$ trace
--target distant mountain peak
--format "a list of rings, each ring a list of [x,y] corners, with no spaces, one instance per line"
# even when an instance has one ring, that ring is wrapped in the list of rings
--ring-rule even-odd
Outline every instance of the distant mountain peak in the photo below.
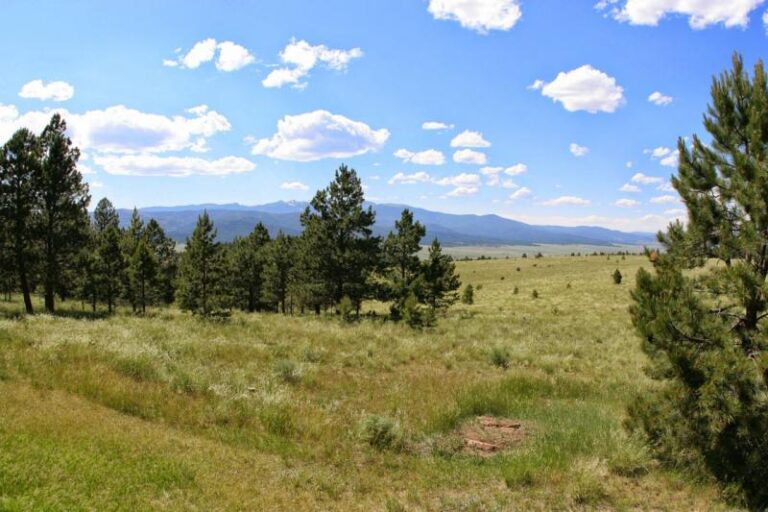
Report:
[[[493,214],[448,214],[400,204],[380,204],[365,202],[376,210],[376,223],[374,234],[385,235],[392,230],[403,209],[408,208],[427,229],[426,243],[436,237],[445,245],[522,245],[545,244],[626,245],[653,244],[656,236],[649,233],[627,233],[600,227],[584,226],[573,227],[532,225]],[[279,231],[294,235],[301,233],[300,215],[310,203],[303,201],[290,200],[250,206],[238,203],[167,206],[140,208],[140,213],[146,217],[155,217],[174,240],[183,241],[191,234],[199,214],[206,209],[216,225],[221,240],[228,241],[237,236],[247,235],[259,221],[263,223],[273,235]],[[121,222],[127,222],[130,216],[130,210],[121,210]]]

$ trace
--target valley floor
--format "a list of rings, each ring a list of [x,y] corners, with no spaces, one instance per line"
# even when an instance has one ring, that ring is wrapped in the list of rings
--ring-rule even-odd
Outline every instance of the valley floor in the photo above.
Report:
[[[622,426],[628,401],[654,384],[643,374],[644,359],[627,311],[635,271],[648,263],[641,257],[556,257],[459,262],[461,279],[475,286],[475,305],[457,305],[433,330],[417,331],[373,317],[345,326],[336,317],[286,317],[269,314],[237,314],[227,323],[205,322],[170,308],[139,319],[123,312],[109,318],[79,318],[79,303],[59,316],[18,317],[19,303],[0,304],[0,510],[418,510],[463,511],[506,510],[726,510],[714,487],[659,467]],[[464,422],[481,414],[524,421],[530,432],[520,444],[499,455],[483,458],[465,452],[452,433]],[[391,446],[379,450],[365,441],[364,426],[373,415],[393,420]],[[614,285],[610,274],[618,267],[625,276],[624,284]]]

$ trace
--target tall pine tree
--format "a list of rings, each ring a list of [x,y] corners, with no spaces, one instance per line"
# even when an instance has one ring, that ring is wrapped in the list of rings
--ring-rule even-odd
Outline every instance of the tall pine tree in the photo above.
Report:
[[[263,297],[266,302],[274,305],[275,309],[285,314],[289,309],[288,302],[293,283],[294,269],[296,260],[294,239],[280,231],[273,241],[266,246],[266,262],[264,270],[264,282]]]
[[[127,266],[133,258],[141,241],[145,236],[145,227],[144,222],[138,211],[134,206],[129,223],[123,234],[122,246],[123,258]],[[138,312],[138,296],[139,292],[134,285],[137,284],[131,279],[130,272],[123,272],[123,281],[122,286],[124,298],[131,304],[133,312]]]
[[[199,218],[193,233],[187,240],[186,246],[180,260],[177,296],[182,309],[207,316],[221,308],[227,306],[226,292],[223,288],[225,264],[220,244],[216,240],[216,230],[207,212],[204,212]]]
[[[414,219],[413,213],[408,209],[404,209],[400,218],[395,224],[395,230],[388,235],[383,244],[383,252],[384,264],[387,270],[389,299],[393,300],[392,313],[395,318],[399,318],[403,303],[413,291],[412,286],[415,279],[419,276],[421,268],[418,252],[422,249],[420,243],[426,232],[424,226]]]
[[[154,254],[158,265],[153,296],[158,300],[166,304],[172,303],[174,299],[174,286],[178,265],[178,258],[175,241],[168,237],[163,229],[153,217],[147,223],[145,230],[145,234],[148,245]]]
[[[678,144],[680,155],[678,174],[671,180],[688,210],[688,224],[675,223],[658,239],[666,250],[653,256],[654,272],[639,270],[631,314],[653,364],[652,375],[664,383],[631,406],[632,423],[646,434],[659,457],[674,464],[695,461],[729,486],[741,488],[751,509],[764,510],[768,505],[768,313],[768,121],[768,80],[762,62],[758,62],[750,79],[739,56],[734,56],[733,69],[712,81],[712,102],[704,117],[704,125],[711,138],[709,145],[695,135],[690,146],[681,138]]]
[[[41,237],[43,249],[42,276],[45,308],[49,313],[55,310],[55,295],[65,296],[68,294],[77,255],[82,245],[87,239],[88,218],[87,207],[90,201],[87,185],[83,181],[77,165],[80,153],[66,134],[66,123],[59,114],[54,114],[40,137],[42,152],[42,158],[39,184],[41,216]]]
[[[265,246],[270,242],[270,236],[265,226],[260,221],[248,236],[236,238],[228,249],[229,263],[231,268],[230,277],[230,287],[235,303],[240,309],[251,312],[261,309],[261,299],[263,292],[265,257]]]
[[[39,190],[40,160],[40,146],[38,138],[28,129],[20,129],[5,143],[0,152],[0,220],[4,227],[6,243],[12,254],[10,258],[22,293],[26,312],[32,314],[34,310],[31,298],[34,266],[38,259],[39,252],[36,242],[39,223],[38,215],[40,200]]]
[[[126,265],[121,245],[122,239],[122,233],[119,226],[119,214],[112,204],[107,198],[103,198],[98,204],[94,212],[94,224],[96,235],[96,265],[98,294],[101,299],[107,303],[109,313],[113,312],[117,298],[120,296],[121,288],[125,280],[124,275]]]
[[[156,282],[158,270],[158,264],[157,259],[148,242],[146,235],[143,235],[138,241],[128,263],[128,272],[129,280],[136,306],[136,310],[145,314],[147,305],[153,303],[155,298]]]
[[[433,312],[445,310],[457,301],[459,297],[458,290],[462,284],[455,272],[455,265],[451,257],[442,253],[442,248],[438,240],[434,239],[429,249],[428,257],[422,264],[422,272],[421,281],[416,292],[417,296],[430,307]]]
[[[378,264],[380,239],[372,235],[372,228],[375,221],[375,213],[371,207],[364,208],[364,196],[361,182],[355,171],[342,164],[335,173],[335,178],[326,189],[318,191],[307,210],[300,217],[307,236],[308,248],[319,258],[317,262],[317,271],[321,280],[327,284],[327,298],[333,304],[338,304],[344,296],[350,297],[357,310],[369,291],[368,277]]]

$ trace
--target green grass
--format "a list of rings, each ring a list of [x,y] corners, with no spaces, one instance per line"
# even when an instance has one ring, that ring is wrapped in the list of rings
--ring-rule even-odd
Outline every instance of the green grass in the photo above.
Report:
[[[727,510],[715,488],[658,467],[639,441],[629,438],[622,427],[627,402],[653,385],[641,371],[645,361],[627,313],[634,272],[646,263],[642,257],[561,257],[462,262],[457,265],[463,282],[475,286],[475,305],[457,305],[435,328],[418,331],[377,318],[347,324],[333,317],[234,314],[229,322],[208,323],[172,309],[153,311],[140,319],[120,310],[114,317],[89,319],[78,304],[64,304],[66,315],[19,317],[20,303],[0,303],[0,510],[540,510],[565,509],[656,510]],[[521,446],[486,460],[463,453],[452,431],[465,420],[484,413],[523,420],[531,433]],[[611,274],[618,267],[627,279],[614,286]],[[385,312],[383,305],[371,304],[367,308]]]

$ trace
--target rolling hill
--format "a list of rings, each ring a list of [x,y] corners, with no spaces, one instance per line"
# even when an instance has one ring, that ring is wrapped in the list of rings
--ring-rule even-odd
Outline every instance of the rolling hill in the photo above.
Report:
[[[378,235],[384,235],[390,231],[404,208],[411,208],[416,218],[427,228],[427,240],[437,237],[446,246],[477,245],[587,244],[592,245],[640,245],[653,243],[656,239],[652,233],[630,233],[591,226],[574,227],[533,225],[494,215],[450,214],[402,205],[371,203],[377,214],[374,232]],[[138,211],[144,219],[155,218],[172,238],[183,243],[193,230],[198,217],[203,211],[207,211],[216,225],[220,240],[225,241],[248,234],[258,222],[264,223],[273,235],[280,230],[288,234],[299,234],[301,230],[299,216],[309,203],[281,201],[262,205],[248,206],[237,204],[207,204],[142,208]],[[126,224],[131,214],[130,210],[120,210],[121,221]]]

